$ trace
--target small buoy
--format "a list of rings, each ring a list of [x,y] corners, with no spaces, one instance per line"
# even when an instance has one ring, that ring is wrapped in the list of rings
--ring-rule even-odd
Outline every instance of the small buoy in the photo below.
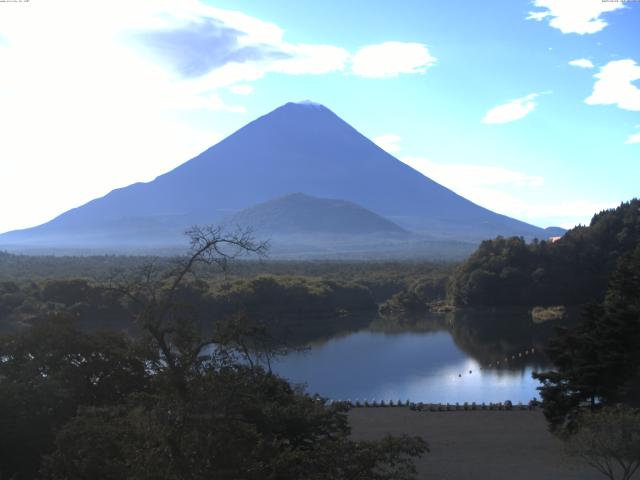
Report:
[[[472,370],[469,370],[469,374],[472,374]]]
[[[463,375],[459,374],[458,377],[461,377]]]

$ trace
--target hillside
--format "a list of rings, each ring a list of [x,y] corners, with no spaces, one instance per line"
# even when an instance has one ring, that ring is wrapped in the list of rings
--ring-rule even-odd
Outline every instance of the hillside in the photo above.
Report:
[[[407,234],[407,231],[390,221],[354,203],[342,200],[324,199],[314,197],[300,193],[294,193],[265,202],[241,211],[231,217],[228,223],[251,227],[259,234],[263,233],[276,235],[329,233],[347,235],[388,234]]]
[[[520,238],[498,238],[482,242],[476,252],[455,271],[449,290],[450,300],[456,304],[464,306],[497,306],[516,305],[531,306],[538,305],[599,303],[603,300],[610,274],[624,258],[640,245],[640,199],[634,199],[614,209],[601,212],[594,216],[589,226],[579,226],[569,231],[559,240],[553,243],[544,241],[527,244]]]

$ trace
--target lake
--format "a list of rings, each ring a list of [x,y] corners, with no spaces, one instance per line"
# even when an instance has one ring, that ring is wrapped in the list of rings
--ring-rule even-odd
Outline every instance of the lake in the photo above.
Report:
[[[543,370],[550,365],[542,353],[544,345],[552,330],[550,325],[536,325],[531,322],[527,312],[501,311],[497,312],[470,312],[441,315],[432,315],[408,321],[373,318],[369,325],[355,330],[334,333],[331,337],[311,343],[306,351],[290,353],[271,362],[273,370],[294,383],[305,383],[310,394],[319,394],[330,399],[360,401],[404,401],[441,403],[470,402],[499,402],[507,400],[525,403],[538,395],[539,382],[531,377],[532,372]]]

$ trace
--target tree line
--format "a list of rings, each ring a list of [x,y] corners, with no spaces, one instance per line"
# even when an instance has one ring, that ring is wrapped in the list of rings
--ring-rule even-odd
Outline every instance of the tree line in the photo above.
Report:
[[[494,306],[579,305],[591,302],[601,302],[604,298],[610,274],[615,270],[620,259],[634,250],[640,241],[640,200],[635,199],[620,205],[615,209],[603,211],[594,216],[589,226],[577,226],[555,242],[544,240],[527,243],[523,238],[515,237],[483,241],[471,257],[455,270],[447,292],[450,302],[460,306]]]

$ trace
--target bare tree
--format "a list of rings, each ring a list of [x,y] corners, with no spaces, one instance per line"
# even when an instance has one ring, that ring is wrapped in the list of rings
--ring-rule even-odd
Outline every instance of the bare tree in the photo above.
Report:
[[[250,229],[239,229],[229,232],[219,226],[195,227],[186,232],[190,240],[190,249],[188,254],[178,260],[173,268],[158,268],[154,262],[141,268],[137,275],[112,278],[109,287],[116,290],[136,306],[138,324],[151,338],[160,355],[155,369],[167,369],[179,394],[186,395],[186,378],[190,370],[197,368],[205,350],[212,345],[228,342],[230,338],[229,332],[216,335],[211,329],[203,329],[194,318],[184,311],[177,298],[180,289],[190,277],[194,276],[198,265],[214,265],[226,273],[230,261],[239,257],[249,255],[265,256],[268,246],[267,242],[256,241]]]
[[[578,419],[578,431],[567,438],[566,444],[569,454],[578,457],[611,480],[630,480],[634,475],[640,466],[640,411],[625,407],[618,407],[586,412]]]

